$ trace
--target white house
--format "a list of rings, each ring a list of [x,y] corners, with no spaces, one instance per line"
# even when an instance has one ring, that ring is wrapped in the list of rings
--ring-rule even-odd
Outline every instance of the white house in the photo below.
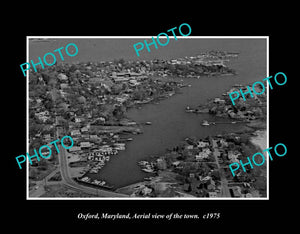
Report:
[[[197,147],[199,148],[203,148],[209,146],[209,143],[208,142],[200,141],[197,143]]]
[[[90,142],[80,142],[80,147],[83,148],[90,148],[92,146]]]

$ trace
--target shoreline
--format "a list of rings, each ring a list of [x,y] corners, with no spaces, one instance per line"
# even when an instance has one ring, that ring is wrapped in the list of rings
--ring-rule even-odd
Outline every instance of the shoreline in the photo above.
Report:
[[[265,150],[267,147],[267,131],[265,128],[264,130],[260,129],[262,130],[257,130],[256,129],[255,134],[257,134],[257,136],[251,137],[250,140],[252,143],[253,144],[259,147],[261,151]]]
[[[233,160],[240,159],[247,156],[243,152],[250,152],[255,153],[258,147],[262,152],[266,147],[266,140],[267,133],[264,107],[266,104],[266,98],[264,96],[255,98],[261,104],[259,107],[255,106],[256,110],[254,111],[252,106],[248,103],[240,105],[234,112],[227,113],[230,108],[230,103],[228,99],[215,98],[207,103],[201,106],[202,109],[196,109],[186,108],[186,112],[201,114],[202,113],[208,113],[225,119],[243,123],[244,129],[234,133],[229,133],[221,135],[208,137],[204,139],[197,139],[201,142],[208,142],[209,147],[204,150],[208,152],[213,152],[215,162],[219,168],[228,160]],[[152,177],[147,181],[143,181],[128,185],[117,189],[119,191],[124,191],[129,195],[133,195],[157,197],[163,196],[167,189],[169,194],[176,196],[180,196],[185,193],[188,196],[195,196],[222,197],[231,195],[231,197],[241,196],[250,197],[264,197],[266,188],[261,181],[265,181],[265,169],[261,168],[250,171],[249,176],[253,176],[253,182],[251,185],[247,182],[247,188],[242,186],[235,186],[228,188],[227,181],[224,186],[224,182],[228,179],[232,179],[225,169],[219,169],[218,172],[222,177],[220,181],[218,177],[214,177],[213,184],[204,194],[195,188],[193,184],[199,184],[199,179],[204,178],[201,175],[196,181],[192,178],[198,178],[199,170],[197,176],[190,173],[190,175],[185,175],[185,181],[190,181],[186,183],[175,180],[176,175],[173,175],[174,183],[178,185],[175,190],[172,186],[158,193],[155,185],[155,181],[164,182],[165,177],[160,175],[163,173],[172,172],[180,172],[178,165],[185,165],[187,161],[177,159],[181,157],[180,155],[170,163],[168,157],[173,157],[170,152],[174,154],[174,148],[170,150],[166,149],[166,153],[162,155],[147,159],[148,161],[141,161],[143,167],[150,172],[158,175]],[[242,152],[239,144],[234,146],[237,150],[228,152],[226,140],[230,134],[238,139],[242,137],[244,142],[249,142],[249,146],[244,144]],[[210,153],[205,155],[198,146],[197,151],[193,151],[196,143],[194,139],[192,144],[188,146],[192,156],[200,150],[199,156],[196,155],[196,163],[198,158],[207,159],[201,163],[214,163]],[[263,178],[257,180],[253,173],[259,173]],[[215,142],[218,142],[226,148],[218,148]],[[225,156],[231,152],[233,158],[229,159]],[[178,151],[178,145],[175,149],[175,155]],[[181,144],[186,144],[188,139],[187,137],[185,141]],[[217,124],[206,122],[206,125]],[[197,191],[197,193],[191,194],[191,191]],[[209,173],[205,175],[212,178]],[[239,152],[235,157],[234,152]],[[240,181],[244,180],[242,176]],[[222,138],[220,141],[218,138]]]

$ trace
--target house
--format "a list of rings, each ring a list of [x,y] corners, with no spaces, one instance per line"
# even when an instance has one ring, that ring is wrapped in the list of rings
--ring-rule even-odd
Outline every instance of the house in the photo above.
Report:
[[[195,147],[192,145],[187,145],[185,148],[185,149],[190,150],[191,150]]]
[[[69,149],[69,152],[76,152],[81,150],[81,147],[77,146],[73,146],[73,147]]]
[[[229,189],[233,197],[241,197],[242,196],[241,189],[239,186],[236,186],[232,187]]]
[[[151,188],[149,188],[145,186],[141,191],[143,195],[149,195],[151,193],[153,189]]]
[[[68,78],[65,74],[61,73],[59,74],[58,74],[57,78],[61,81],[67,81],[68,79]]]
[[[197,147],[199,148],[203,148],[209,146],[209,143],[208,142],[200,141],[198,142],[197,143]]]
[[[217,198],[217,193],[215,192],[208,192],[209,197],[215,198],[216,196]]]
[[[78,117],[75,117],[75,123],[79,123],[82,122],[82,119]]]
[[[61,83],[63,84],[60,84],[60,88],[62,89],[66,89],[69,88],[69,85],[65,83]]]
[[[82,149],[86,148],[86,149],[91,147],[93,145],[89,142],[80,142],[80,146]]]
[[[35,113],[35,116],[40,120],[44,122],[49,119],[50,119],[49,113],[46,109],[46,111]]]
[[[96,140],[100,138],[96,135],[89,135],[90,139],[93,139]]]
[[[213,102],[217,104],[221,104],[225,103],[225,100],[224,99],[216,98],[215,98]]]
[[[51,135],[49,134],[45,134],[44,137],[45,142],[46,141],[50,141],[51,139]]]
[[[177,167],[182,163],[180,161],[176,161],[171,164],[176,167]]]
[[[227,156],[231,163],[236,162],[240,163],[239,162],[238,157],[242,155],[237,151],[228,151],[228,155]]]
[[[208,158],[210,153],[211,153],[210,149],[209,148],[205,148],[203,151],[198,153],[199,154],[195,156],[196,160],[202,160]]]
[[[123,96],[116,97],[115,100],[121,104],[127,101],[129,97],[129,95],[121,95]]]
[[[141,83],[136,80],[131,79],[129,82],[130,85],[135,86],[137,86]]]
[[[220,139],[220,141],[219,141],[221,145],[221,147],[227,147],[228,145],[228,144],[224,139]]]
[[[157,165],[158,169],[163,170],[165,170],[167,168],[167,164],[165,160],[166,159],[160,158],[158,158],[157,161]]]
[[[77,136],[81,135],[81,134],[79,129],[76,129],[71,131],[71,136]]]
[[[215,190],[216,187],[214,179],[213,181],[211,177],[210,180],[207,181],[207,189],[210,190]]]
[[[126,82],[130,80],[130,78],[126,77],[115,77],[113,78],[112,76],[112,80],[113,79],[115,83],[119,83]]]
[[[232,118],[236,118],[236,114],[231,110],[227,112],[229,117]]]
[[[82,127],[81,130],[81,132],[88,132],[88,128],[86,127]]]

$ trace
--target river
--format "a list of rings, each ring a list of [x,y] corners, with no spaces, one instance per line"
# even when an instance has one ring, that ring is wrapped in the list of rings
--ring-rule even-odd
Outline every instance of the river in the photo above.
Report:
[[[142,58],[138,58],[133,50],[132,45],[143,39],[58,39],[50,43],[42,42],[34,42],[30,43],[30,57],[39,56],[72,42],[78,46],[80,52],[74,57],[66,58],[66,62],[110,60],[118,58],[130,59],[146,59],[161,58],[168,59],[189,56],[194,56],[202,52],[213,50],[217,50],[240,53],[238,58],[232,58],[228,65],[236,70],[238,74],[234,76],[201,77],[200,79],[186,79],[185,83],[191,84],[191,87],[182,88],[180,93],[162,101],[158,104],[146,104],[140,109],[132,108],[127,113],[128,117],[138,122],[144,122],[149,121],[153,124],[148,126],[143,126],[143,134],[133,136],[134,140],[126,145],[126,150],[121,152],[116,156],[112,156],[110,161],[97,175],[93,175],[94,178],[98,177],[105,180],[116,187],[122,187],[140,181],[145,177],[151,176],[151,174],[144,173],[137,164],[138,161],[145,159],[149,156],[163,154],[167,148],[175,146],[186,137],[196,137],[203,138],[207,136],[236,131],[241,129],[242,124],[223,124],[212,126],[201,126],[202,120],[214,121],[217,119],[207,114],[198,115],[184,112],[186,106],[196,107],[197,105],[205,103],[208,99],[219,96],[235,84],[247,84],[261,80],[266,77],[267,56],[266,51],[266,39],[209,39],[189,38],[176,41],[170,40],[170,45],[143,54]]]

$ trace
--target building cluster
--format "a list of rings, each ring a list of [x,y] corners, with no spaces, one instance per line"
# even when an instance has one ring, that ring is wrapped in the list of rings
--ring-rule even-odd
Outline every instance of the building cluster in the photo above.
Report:
[[[207,112],[215,115],[219,117],[228,117],[232,119],[247,121],[265,119],[266,117],[266,102],[267,98],[265,92],[261,95],[254,95],[254,98],[249,98],[247,93],[244,97],[248,100],[246,101],[241,97],[235,101],[235,105],[233,106],[228,94],[239,89],[245,90],[246,86],[239,85],[235,85],[235,87],[233,87],[227,92],[222,95],[222,97],[217,97],[211,100],[206,104],[195,110],[189,108],[188,112],[193,112],[198,113]]]
[[[152,168],[151,173],[155,172],[161,178],[166,172],[173,173],[174,182],[165,188],[171,190],[176,196],[214,197],[225,197],[226,195],[230,197],[258,197],[265,193],[265,185],[257,184],[257,177],[250,171],[238,173],[237,178],[232,177],[228,168],[229,164],[238,160],[242,160],[246,157],[244,148],[241,146],[242,138],[236,134],[229,135],[220,135],[213,137],[208,137],[200,140],[187,138],[185,142],[179,146],[174,147],[172,151],[148,163]],[[140,196],[160,196],[153,187],[155,183],[149,183],[148,185],[144,185],[142,191],[139,187]],[[146,165],[145,160],[140,165]],[[153,177],[155,179],[158,177]]]

